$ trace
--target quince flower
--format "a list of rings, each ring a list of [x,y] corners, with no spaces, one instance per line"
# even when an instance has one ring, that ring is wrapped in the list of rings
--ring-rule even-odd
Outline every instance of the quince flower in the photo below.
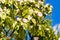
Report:
[[[33,26],[29,26],[32,28],[33,28]]]
[[[16,17],[17,21],[20,21],[22,19],[18,16]]]
[[[0,6],[0,12],[2,12],[2,8]]]
[[[57,39],[60,40],[60,38]]]
[[[25,23],[27,23],[28,20],[24,18],[23,21]]]
[[[37,14],[39,12],[35,10],[34,13]]]
[[[20,2],[21,5],[23,1],[23,0],[16,0]]]
[[[38,16],[41,17],[44,15],[40,12],[38,12]]]
[[[38,3],[43,4],[43,2],[42,1],[38,1]]]
[[[28,18],[30,20],[33,18],[29,15]]]

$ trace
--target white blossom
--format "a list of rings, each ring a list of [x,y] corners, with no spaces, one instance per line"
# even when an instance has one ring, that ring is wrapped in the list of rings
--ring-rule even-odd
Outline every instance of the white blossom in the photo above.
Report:
[[[38,3],[43,4],[43,2],[42,1],[38,1]]]
[[[60,40],[60,38],[57,39]]]
[[[22,19],[18,18],[17,17],[17,21],[20,21]]]
[[[0,12],[2,12],[2,8],[0,6]]]
[[[33,18],[29,15],[28,18],[30,20]]]
[[[39,11],[35,10],[34,13],[37,14],[38,12]]]
[[[18,16],[16,16],[16,20],[19,21],[22,19]]]
[[[44,15],[40,12],[38,12],[38,16],[41,17]]]
[[[23,1],[23,0],[16,0],[20,2],[21,5]]]
[[[46,30],[49,30],[49,28],[46,28]]]
[[[28,22],[28,20],[24,18],[23,21],[23,22],[27,23],[25,22]]]
[[[35,6],[39,8],[39,5],[41,4],[35,4]]]
[[[31,28],[33,28],[32,24],[30,27]]]
[[[18,0],[16,1],[22,2],[24,0]]]
[[[34,37],[34,40],[39,40],[39,37]]]
[[[5,3],[6,0],[0,0],[0,2]]]

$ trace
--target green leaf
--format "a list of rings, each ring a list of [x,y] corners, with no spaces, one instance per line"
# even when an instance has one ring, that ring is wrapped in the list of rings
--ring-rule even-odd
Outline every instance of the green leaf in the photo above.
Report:
[[[28,9],[24,10],[23,9],[22,16],[25,17],[28,13],[29,12]]]
[[[36,24],[36,20],[34,19],[32,19],[32,21],[34,24],[35,26]]]
[[[7,40],[5,36],[2,40]]]

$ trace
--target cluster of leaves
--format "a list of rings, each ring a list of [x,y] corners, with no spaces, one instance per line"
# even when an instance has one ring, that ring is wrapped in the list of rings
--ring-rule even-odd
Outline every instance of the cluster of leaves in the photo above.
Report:
[[[6,31],[5,28],[9,30],[12,30],[12,33],[11,32],[9,37],[14,37],[12,36],[13,32],[15,34],[15,38],[18,40],[19,39],[23,40],[25,36],[25,30],[28,29],[30,33],[34,36],[39,36],[44,37],[44,40],[46,39],[47,40],[55,40],[56,36],[55,38],[54,31],[52,29],[51,24],[51,20],[47,19],[46,20],[46,15],[50,15],[52,11],[52,6],[48,4],[44,4],[44,0],[2,0],[4,1],[0,0],[0,31],[1,35],[0,33],[0,38],[7,37],[7,33],[10,31],[8,31],[5,36],[4,32]],[[2,34],[3,34],[3,35],[2,36]]]

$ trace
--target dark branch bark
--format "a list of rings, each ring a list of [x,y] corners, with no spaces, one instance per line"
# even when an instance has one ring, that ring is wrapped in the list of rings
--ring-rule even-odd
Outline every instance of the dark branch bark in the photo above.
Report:
[[[11,37],[13,33],[14,33],[16,29],[14,29],[10,35]]]

